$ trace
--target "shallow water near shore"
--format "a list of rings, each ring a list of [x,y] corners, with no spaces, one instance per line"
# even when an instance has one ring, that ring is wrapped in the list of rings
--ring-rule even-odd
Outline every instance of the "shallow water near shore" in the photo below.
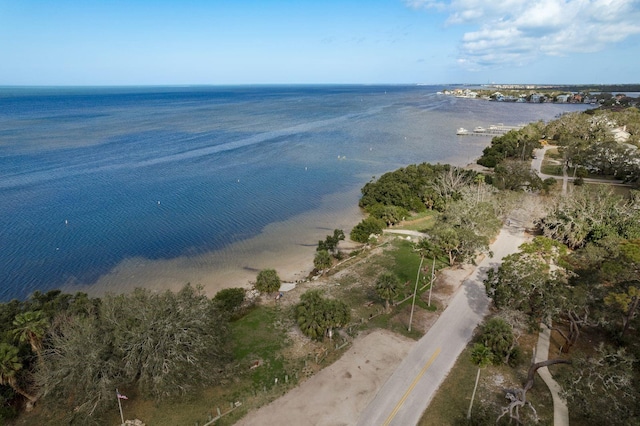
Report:
[[[0,266],[0,300],[25,297],[36,290],[63,289],[98,294],[125,291],[138,286],[161,289],[181,287],[184,283],[202,284],[210,295],[222,287],[246,286],[260,268],[275,267],[285,280],[301,278],[310,270],[316,243],[337,228],[347,231],[362,218],[357,208],[360,187],[373,177],[408,164],[427,161],[465,165],[478,157],[491,138],[455,136],[455,129],[496,124],[515,125],[540,119],[549,120],[562,111],[581,110],[584,106],[509,104],[437,96],[438,87],[418,86],[268,86],[260,87],[89,88],[0,89]]]

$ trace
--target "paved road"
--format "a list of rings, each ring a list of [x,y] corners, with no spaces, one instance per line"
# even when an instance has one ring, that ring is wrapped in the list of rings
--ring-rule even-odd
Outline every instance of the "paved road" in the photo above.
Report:
[[[374,399],[360,415],[358,425],[366,426],[379,425],[416,425],[440,385],[471,338],[474,330],[483,319],[488,310],[489,301],[482,282],[488,269],[497,267],[504,256],[516,252],[518,247],[526,240],[522,229],[513,227],[504,227],[491,248],[494,253],[494,258],[486,257],[478,266],[474,272],[462,285],[447,308],[428,332],[412,349],[396,370],[379,391]]]

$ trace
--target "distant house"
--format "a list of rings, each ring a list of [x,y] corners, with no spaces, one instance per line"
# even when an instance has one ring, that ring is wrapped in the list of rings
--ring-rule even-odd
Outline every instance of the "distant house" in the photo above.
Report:
[[[544,101],[545,97],[543,94],[535,93],[530,96],[530,102],[535,103],[541,103]]]
[[[571,97],[573,95],[567,94],[563,94],[565,95],[558,95],[556,98],[556,102],[561,103],[567,103]]]

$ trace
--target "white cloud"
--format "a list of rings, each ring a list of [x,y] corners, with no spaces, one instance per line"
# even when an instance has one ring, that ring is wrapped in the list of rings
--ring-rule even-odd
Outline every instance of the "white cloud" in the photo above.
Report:
[[[451,0],[445,3],[435,0],[405,0],[409,7],[426,9],[437,8],[448,13],[447,25],[463,25],[471,28],[460,40],[459,64],[469,69],[495,68],[526,64],[536,60],[541,60],[546,56],[562,56],[578,52],[595,52],[604,50],[613,43],[620,42],[633,35],[640,34],[640,0],[503,0],[499,1],[475,0]]]
[[[441,0],[404,0],[404,3],[409,7],[415,9],[430,9],[443,10],[447,8],[446,2]]]

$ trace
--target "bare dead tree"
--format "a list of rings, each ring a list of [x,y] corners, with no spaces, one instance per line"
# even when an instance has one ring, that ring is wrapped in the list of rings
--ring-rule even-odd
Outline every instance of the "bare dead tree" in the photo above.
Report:
[[[452,197],[455,193],[460,191],[463,187],[469,186],[472,181],[469,176],[464,170],[452,166],[450,169],[439,174],[434,180],[431,186],[440,196],[446,199]]]
[[[571,364],[571,360],[559,359],[552,359],[532,364],[528,370],[527,379],[522,389],[507,389],[506,392],[505,398],[511,402],[506,407],[502,407],[500,416],[496,419],[496,423],[507,414],[509,414],[509,418],[518,424],[522,424],[520,417],[520,408],[527,406],[532,410],[536,422],[538,418],[537,412],[531,403],[526,398],[527,392],[533,387],[535,375],[538,369],[544,367],[551,365],[563,363],[566,364]]]

